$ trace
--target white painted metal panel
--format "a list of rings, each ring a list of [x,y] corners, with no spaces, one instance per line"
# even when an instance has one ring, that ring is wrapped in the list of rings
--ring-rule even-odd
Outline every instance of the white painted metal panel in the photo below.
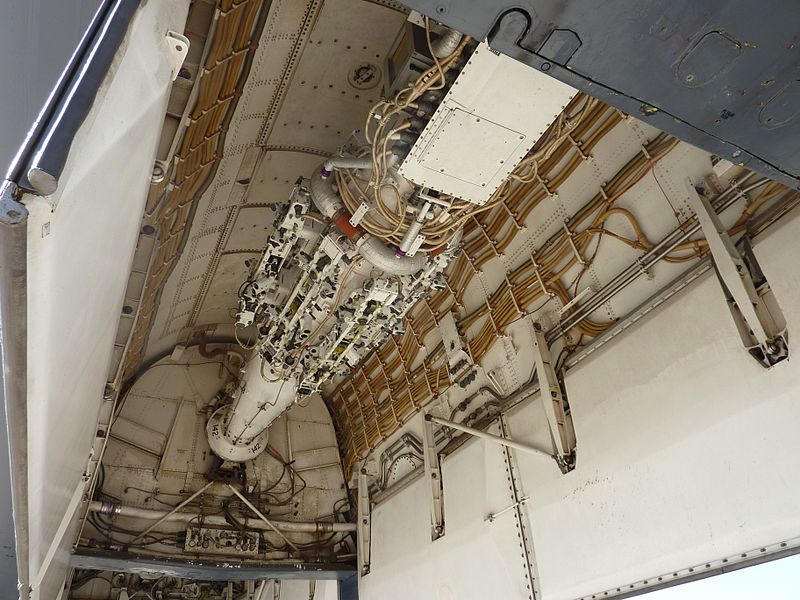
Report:
[[[568,375],[566,384],[578,438],[577,468],[564,476],[547,458],[517,454],[524,491],[530,494],[531,526],[542,594],[546,600],[587,598],[647,580],[651,583],[680,570],[732,556],[798,537],[800,522],[796,499],[800,486],[794,474],[800,469],[800,438],[796,435],[800,412],[795,393],[800,385],[800,367],[788,360],[769,370],[760,367],[744,350],[715,278],[710,272],[685,291],[648,315],[635,327],[602,348]],[[361,581],[364,599],[418,596],[429,598],[526,597],[511,586],[510,562],[504,568],[494,562],[498,546],[479,533],[484,523],[474,504],[489,497],[489,490],[476,489],[498,468],[474,453],[483,443],[471,442],[445,461],[446,536],[431,545],[422,480],[373,510],[373,571]],[[794,264],[800,247],[800,218],[796,217],[756,245],[755,251],[792,328],[800,326],[800,281]],[[547,443],[548,435],[541,404],[536,400],[509,416],[511,438],[534,444]],[[458,515],[467,516],[461,524],[453,525]],[[447,595],[454,580],[458,593]]]
[[[564,477],[524,457],[520,461],[528,479],[536,482],[533,522],[544,591],[548,598],[565,599],[579,597],[658,576],[798,536],[800,528],[796,499],[800,486],[795,478],[786,476],[800,469],[800,439],[797,435],[800,407],[796,400],[800,371],[796,362],[787,361],[768,371],[757,364],[743,348],[715,277],[710,272],[694,287],[658,310],[638,327],[613,342],[568,376],[567,383],[578,440],[578,468]],[[794,219],[754,249],[786,314],[790,329],[800,326],[800,283],[793,263],[799,249],[800,219]],[[517,427],[523,437],[527,427]]]
[[[442,478],[444,490],[446,534],[432,543],[427,482],[422,477],[386,502],[374,507],[372,516],[371,572],[359,580],[359,596],[367,600],[405,600],[409,598],[427,598],[445,600],[483,600],[487,598],[529,598],[522,567],[520,549],[513,516],[508,512],[491,523],[486,521],[486,515],[505,509],[511,504],[500,446],[481,440],[474,440],[465,445],[462,450],[442,461]]]
[[[478,204],[484,204],[528,152],[576,93],[573,88],[504,55],[494,54],[483,42],[474,52],[401,166],[400,173],[415,183]]]
[[[168,30],[182,30],[189,1],[167,3],[149,2],[140,9],[87,118],[75,138],[57,193],[47,199],[24,197],[30,213],[28,228],[28,334],[30,557],[32,582],[43,582],[33,596],[56,598],[65,574],[70,535],[56,540],[56,532],[87,464],[143,207],[154,154],[170,87],[171,64],[163,38]],[[40,572],[52,543],[58,548],[48,573]]]

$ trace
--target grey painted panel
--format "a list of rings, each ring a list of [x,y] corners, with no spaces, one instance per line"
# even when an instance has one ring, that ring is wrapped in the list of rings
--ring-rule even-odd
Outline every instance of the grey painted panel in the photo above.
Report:
[[[800,19],[800,4],[789,0],[770,0],[758,3],[741,0],[674,1],[638,0],[533,0],[490,2],[475,0],[404,0],[405,4],[481,40],[488,39],[490,46],[595,96],[659,128],[714,153],[747,166],[796,187],[800,186],[800,158],[796,143],[800,130],[800,107],[792,101],[800,74],[800,39],[796,26]]]
[[[47,99],[102,0],[29,0],[25,2],[4,2],[0,24],[0,73],[4,79],[0,89],[0,105],[4,108],[0,118],[0,165],[4,173]]]

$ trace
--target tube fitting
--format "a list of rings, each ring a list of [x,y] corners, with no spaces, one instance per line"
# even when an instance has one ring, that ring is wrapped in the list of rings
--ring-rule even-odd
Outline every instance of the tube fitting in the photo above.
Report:
[[[322,168],[322,174],[323,178],[328,178],[335,168],[346,169],[372,169],[372,157],[348,157],[334,156],[325,161]]]
[[[398,256],[394,250],[388,246],[381,240],[366,232],[358,238],[357,243],[359,254],[372,265],[388,274],[397,275],[415,274],[425,266],[427,259],[425,255],[421,253],[412,257]],[[311,197],[314,204],[322,214],[334,221],[341,220],[346,214],[349,225],[349,215],[337,193],[333,190],[331,178],[315,177],[311,178]],[[320,175],[326,171],[324,164],[320,169]],[[348,232],[340,228],[349,237]]]

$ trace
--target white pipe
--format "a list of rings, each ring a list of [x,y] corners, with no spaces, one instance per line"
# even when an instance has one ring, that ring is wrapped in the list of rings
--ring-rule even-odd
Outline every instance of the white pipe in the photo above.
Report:
[[[228,486],[241,501],[257,515],[262,522],[281,537],[287,545],[288,545],[297,552],[298,550],[297,546],[293,543],[265,516],[245,496],[234,487],[228,483]]]
[[[454,52],[463,38],[463,34],[453,29],[449,29],[436,40],[432,44],[432,51],[434,56],[439,59],[445,58]]]
[[[363,157],[359,158],[355,157],[346,157],[334,156],[325,161],[323,168],[325,172],[330,173],[332,172],[334,168],[347,169],[371,169],[373,164],[372,157]]]
[[[89,507],[89,511],[145,520],[164,520],[160,522],[196,523],[201,521],[207,525],[229,527],[230,525],[222,515],[204,515],[194,512],[174,512],[165,510],[149,509],[106,503],[99,501],[91,501]],[[303,533],[350,532],[356,531],[356,523],[329,522],[325,521],[308,522],[283,521],[271,519],[271,523],[280,531]],[[262,520],[241,517],[242,524],[248,529],[271,530]]]
[[[184,500],[179,504],[168,512],[144,531],[134,538],[131,543],[135,543],[149,533],[155,528],[170,517],[171,515],[176,513],[184,506],[200,495],[213,485],[215,481],[209,481],[207,484]]]
[[[454,429],[467,433],[476,437],[482,438],[496,443],[528,453],[542,455],[552,459],[552,453],[530,445],[518,442],[495,435],[457,423],[453,422],[430,415],[425,415],[426,419],[445,426]]]

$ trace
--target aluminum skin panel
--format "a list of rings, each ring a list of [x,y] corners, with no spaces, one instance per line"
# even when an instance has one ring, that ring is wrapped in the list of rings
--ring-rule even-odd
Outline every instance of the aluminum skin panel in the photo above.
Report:
[[[605,598],[719,572],[725,566],[777,557],[800,550],[800,523],[795,502],[800,486],[790,475],[800,467],[796,426],[800,413],[796,399],[800,368],[790,360],[766,371],[745,352],[712,272],[706,272],[692,286],[648,314],[635,326],[600,349],[567,374],[566,383],[579,443],[576,468],[564,476],[550,459],[517,453],[522,491],[531,498],[526,502],[542,597],[551,600]],[[496,465],[474,454],[486,443],[472,440],[442,462],[447,535],[430,543],[423,477],[373,510],[373,556],[371,573],[361,580],[365,599],[431,595],[431,590],[451,591],[442,597],[480,597],[485,580],[493,581],[492,597],[527,598],[526,593],[507,589],[520,575],[517,562],[498,569],[491,560],[499,546],[477,532],[491,526],[474,506],[482,501],[487,512],[502,506],[486,502],[505,485]],[[800,217],[796,211],[792,218],[757,240],[754,250],[783,306],[790,327],[800,320],[800,284],[794,266],[800,231]],[[511,439],[534,445],[548,445],[550,436],[538,398],[507,414]],[[467,523],[452,522],[455,516],[469,514]],[[461,554],[485,561],[477,567]],[[457,542],[458,554],[454,556],[451,541]]]

